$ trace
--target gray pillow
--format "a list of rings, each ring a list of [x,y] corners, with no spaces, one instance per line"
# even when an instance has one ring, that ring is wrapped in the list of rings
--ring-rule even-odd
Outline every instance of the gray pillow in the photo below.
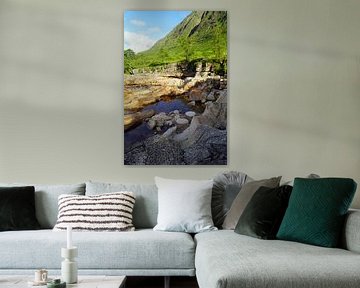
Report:
[[[158,189],[158,197],[159,211],[157,219],[157,224],[153,230],[183,232],[194,233],[217,230],[213,223],[211,215],[211,200],[213,180],[204,180],[200,181],[194,180],[184,180],[166,179],[158,177],[155,177],[155,182]]]
[[[107,193],[125,191],[129,191],[133,192],[136,198],[135,205],[133,211],[133,223],[136,229],[143,228],[152,228],[156,225],[157,221],[158,207],[158,197],[157,188],[155,184],[129,184],[113,183],[91,182],[86,182],[86,194],[87,196],[100,194]]]
[[[239,221],[241,215],[252,197],[258,189],[262,186],[272,188],[278,187],[282,176],[272,178],[249,182],[243,185],[240,191],[237,195],[232,204],[230,209],[227,214],[222,225],[223,229],[234,230],[238,221]]]
[[[312,173],[310,174],[303,178],[316,179],[321,177],[317,174]],[[287,181],[280,185],[285,185],[294,186],[294,179],[291,179],[293,180]]]
[[[221,228],[224,221],[225,217],[229,210],[234,200],[239,192],[241,188],[245,183],[250,181],[252,179],[246,174],[241,172],[235,171],[228,171],[217,174],[214,178],[214,183],[212,191],[212,205],[211,203],[212,210],[212,215],[215,227]]]
[[[62,194],[85,195],[85,183],[78,184],[60,185],[48,185],[26,184],[21,184],[17,183],[13,184],[5,184],[1,183],[0,186],[6,187],[33,186],[35,187],[35,201],[36,217],[42,229],[52,229],[55,225],[57,220],[58,212],[58,197]]]

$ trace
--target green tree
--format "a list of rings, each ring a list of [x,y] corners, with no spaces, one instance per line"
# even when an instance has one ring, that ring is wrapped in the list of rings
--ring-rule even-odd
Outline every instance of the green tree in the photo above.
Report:
[[[133,62],[135,58],[136,55],[134,51],[130,49],[126,49],[124,52],[124,73],[128,74],[132,74],[132,70],[134,69]]]
[[[186,36],[179,38],[179,43],[181,48],[183,52],[183,55],[184,59],[186,62],[190,62],[192,56],[194,52],[192,40],[190,37]]]
[[[215,66],[216,73],[221,75],[222,74],[226,73],[227,67],[226,63],[227,57],[227,51],[226,34],[226,30],[224,31],[219,23],[217,23],[214,29],[213,45],[215,57],[215,63],[218,63]]]
[[[169,56],[169,54],[167,50],[168,49],[166,49],[162,47],[161,46],[159,53],[159,54],[162,64],[166,64],[168,60]]]

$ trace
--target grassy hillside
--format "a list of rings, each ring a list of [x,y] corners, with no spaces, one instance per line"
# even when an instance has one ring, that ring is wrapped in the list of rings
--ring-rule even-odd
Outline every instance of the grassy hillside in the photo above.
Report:
[[[135,54],[129,49],[125,51],[125,72],[130,72],[132,68],[150,67],[178,62],[191,62],[197,60],[205,60],[221,64],[223,66],[227,59],[227,15],[226,11],[194,11],[189,15],[180,23],[167,35],[156,43],[149,50]]]

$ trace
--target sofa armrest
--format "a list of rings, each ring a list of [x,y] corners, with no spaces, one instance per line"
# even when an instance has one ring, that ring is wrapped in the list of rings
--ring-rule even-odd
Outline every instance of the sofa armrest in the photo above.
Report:
[[[343,248],[347,249],[347,250],[355,252],[360,253],[360,210],[349,210],[345,220],[343,234]]]

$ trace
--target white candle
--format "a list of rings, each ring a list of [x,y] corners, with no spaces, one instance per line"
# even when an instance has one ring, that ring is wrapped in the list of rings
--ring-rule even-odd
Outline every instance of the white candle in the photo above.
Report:
[[[72,247],[72,226],[68,225],[70,226],[67,226],[67,249],[73,248]]]

